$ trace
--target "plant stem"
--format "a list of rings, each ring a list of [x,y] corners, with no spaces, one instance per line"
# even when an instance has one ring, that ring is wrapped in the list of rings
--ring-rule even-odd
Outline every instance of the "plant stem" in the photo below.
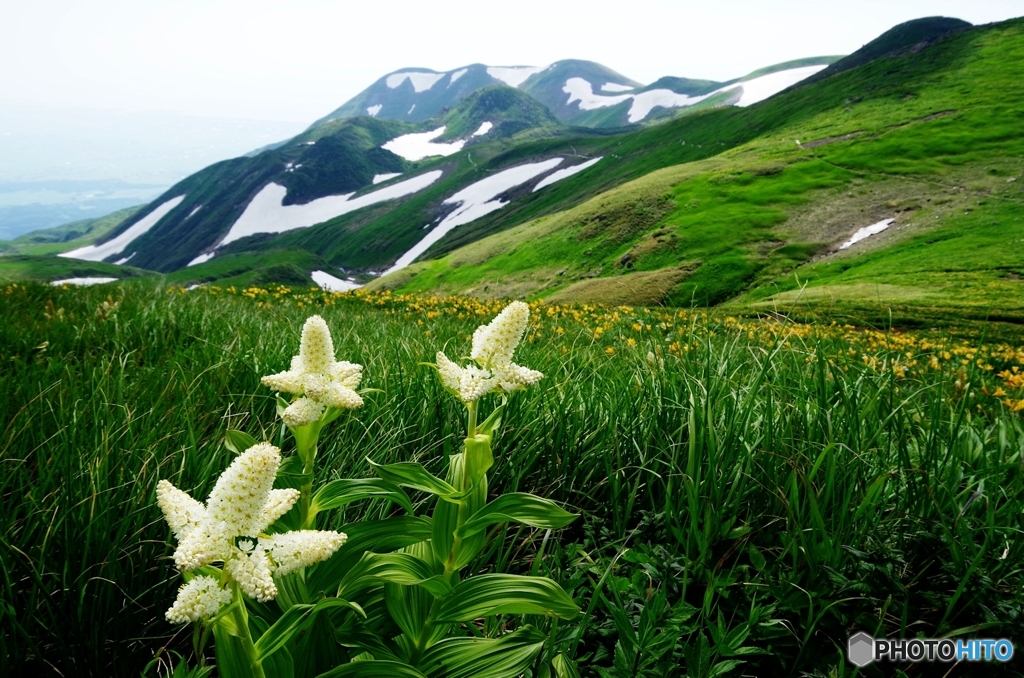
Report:
[[[310,446],[302,457],[304,462],[303,469],[303,474],[306,479],[302,484],[300,488],[300,529],[312,529],[316,516],[315,512],[311,514],[310,509],[313,479],[312,474],[317,450],[316,445],[316,439],[314,438]]]
[[[253,678],[266,678],[264,670],[257,654],[248,623],[247,614],[241,592],[237,584],[233,584],[234,598],[233,604],[234,608],[233,616],[242,646],[249,660]]]
[[[467,407],[469,411],[468,430],[467,437],[472,438],[476,435],[477,421],[477,411],[478,401],[473,401],[467,404]]]

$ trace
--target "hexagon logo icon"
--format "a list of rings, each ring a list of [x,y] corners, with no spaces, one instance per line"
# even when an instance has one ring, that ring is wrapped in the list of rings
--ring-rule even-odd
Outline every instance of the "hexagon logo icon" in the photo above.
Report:
[[[869,664],[873,661],[874,647],[874,639],[869,635],[864,632],[859,632],[848,639],[848,658],[851,663],[859,667],[863,667]]]

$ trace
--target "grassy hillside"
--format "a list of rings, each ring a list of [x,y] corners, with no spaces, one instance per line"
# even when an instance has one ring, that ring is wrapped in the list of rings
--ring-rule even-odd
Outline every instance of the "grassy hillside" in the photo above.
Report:
[[[51,255],[12,255],[0,257],[0,282],[36,281],[43,282],[70,278],[87,277],[132,278],[142,276],[151,275],[151,272],[125,265],[120,266],[104,262],[93,262],[62,258]]]
[[[484,122],[492,122],[491,130],[479,138],[470,138],[469,143],[481,143],[509,137],[528,129],[545,129],[560,128],[561,124],[548,109],[527,94],[517,89],[503,85],[495,85],[480,89],[469,95],[437,121],[447,126],[441,140],[466,139],[476,132]]]
[[[887,57],[787,93],[750,108],[710,111],[612,141],[618,157],[551,189],[585,195],[589,184],[623,176],[658,166],[660,158],[677,159],[688,149],[709,144],[720,153],[651,173],[573,208],[529,219],[544,208],[535,204],[520,210],[521,225],[375,284],[411,291],[433,290],[491,295],[523,294],[534,297],[691,305],[735,301],[776,305],[809,298],[801,286],[851,286],[863,295],[868,282],[898,287],[898,300],[962,308],[965,293],[977,309],[1024,310],[1016,280],[1022,257],[1008,244],[1024,237],[1024,224],[1019,217],[1024,169],[1024,92],[1014,83],[1024,64],[1024,22],[1017,20],[963,32],[916,53]],[[835,248],[858,229],[886,218],[895,218],[894,227],[839,254]],[[627,154],[641,144],[649,146],[641,162]],[[650,142],[657,136],[673,142],[660,147]]]

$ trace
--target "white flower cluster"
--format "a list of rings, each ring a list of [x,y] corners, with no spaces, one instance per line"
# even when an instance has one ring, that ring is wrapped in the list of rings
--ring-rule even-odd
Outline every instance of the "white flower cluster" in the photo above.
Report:
[[[305,322],[301,337],[299,354],[291,359],[290,370],[262,377],[263,384],[278,391],[300,396],[283,411],[282,418],[289,427],[303,426],[318,421],[327,408],[354,409],[363,405],[362,399],[355,391],[361,381],[362,366],[345,361],[335,361],[333,343],[327,323],[318,315],[313,315]]]
[[[444,387],[455,394],[465,403],[472,402],[496,390],[511,392],[536,383],[543,377],[542,373],[512,362],[513,355],[527,328],[529,319],[529,306],[521,301],[514,301],[503,310],[488,324],[479,327],[473,334],[471,356],[477,364],[463,367],[453,362],[442,352],[438,352],[436,358],[439,376]]]
[[[179,544],[173,556],[179,570],[188,571],[217,562],[224,563],[224,570],[248,596],[263,602],[278,595],[272,574],[282,575],[329,558],[347,539],[346,534],[330,531],[304,530],[269,536],[261,534],[293,506],[301,494],[296,489],[271,489],[281,461],[279,448],[263,443],[249,448],[235,459],[218,479],[205,505],[162,479],[157,485],[157,502]],[[195,578],[180,590],[178,598],[167,613],[168,620],[179,623],[212,617],[222,605],[230,601],[231,595],[212,578],[203,576]]]
[[[220,586],[218,581],[213,577],[204,575],[195,577],[179,589],[177,598],[172,606],[166,613],[166,619],[172,623],[187,623],[211,618],[216,615],[220,608],[231,601],[232,595],[230,591]]]

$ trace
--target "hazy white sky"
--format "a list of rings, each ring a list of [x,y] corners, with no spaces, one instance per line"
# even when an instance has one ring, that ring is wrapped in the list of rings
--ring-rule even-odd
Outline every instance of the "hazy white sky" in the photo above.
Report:
[[[492,65],[544,65],[566,57],[594,60],[644,83],[665,75],[724,80],[763,66],[800,57],[851,52],[897,23],[924,16],[953,16],[978,24],[1024,15],[1024,0],[858,0],[854,2],[795,0],[508,0],[504,2],[397,0],[164,0],[5,0],[0,7],[0,100],[35,105],[178,111],[196,115],[310,122],[334,109],[387,72],[411,65],[445,71],[476,62]]]

